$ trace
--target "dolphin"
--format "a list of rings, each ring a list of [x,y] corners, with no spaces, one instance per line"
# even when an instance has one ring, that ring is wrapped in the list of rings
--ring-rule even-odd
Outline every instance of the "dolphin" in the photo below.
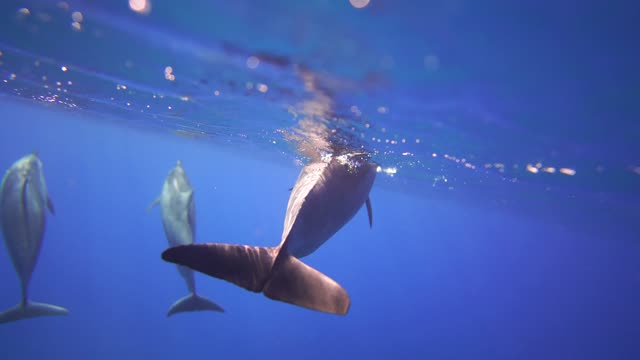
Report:
[[[183,265],[210,276],[226,280],[250,291],[262,293],[269,298],[313,310],[340,315],[346,314],[350,306],[350,296],[337,282],[299,260],[315,251],[356,215],[366,202],[370,227],[372,223],[372,210],[369,196],[377,171],[377,165],[368,160],[368,153],[345,153],[315,159],[302,169],[289,197],[280,245],[273,247],[265,247],[212,243],[185,245],[166,249],[161,256],[166,261]]]
[[[19,158],[6,172],[0,187],[0,226],[6,247],[20,281],[22,292],[22,300],[18,305],[0,314],[0,323],[4,323],[24,319],[42,316],[67,315],[69,311],[63,307],[30,301],[28,295],[28,290],[31,277],[38,259],[44,235],[46,223],[46,208],[54,215],[54,206],[48,195],[42,164],[36,153]]]
[[[168,174],[163,185],[161,195],[149,206],[148,210],[160,204],[161,208],[163,226],[169,246],[173,246],[194,244],[195,238],[195,207],[192,187],[179,159],[176,165]],[[175,302],[168,311],[167,317],[181,312],[202,311],[213,311],[224,312],[223,308],[211,301],[196,294],[196,288],[193,270],[178,264],[177,269],[186,282],[189,294]]]

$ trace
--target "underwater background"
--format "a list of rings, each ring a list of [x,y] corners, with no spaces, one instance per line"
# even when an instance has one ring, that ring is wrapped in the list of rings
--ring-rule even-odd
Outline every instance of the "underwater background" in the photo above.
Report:
[[[640,359],[640,125],[637,108],[640,50],[634,39],[640,10],[633,2],[453,1],[314,0],[310,1],[4,1],[0,5],[0,164],[5,170],[21,157],[37,150],[57,214],[48,217],[43,245],[30,286],[30,298],[69,308],[69,316],[33,318],[0,325],[0,359],[278,358],[539,359]],[[370,152],[379,169],[372,191],[373,228],[364,209],[305,262],[339,282],[352,298],[347,316],[327,315],[272,300],[196,272],[197,292],[223,306],[225,313],[201,312],[166,316],[168,308],[188,291],[174,266],[159,257],[167,245],[159,210],[145,211],[158,196],[168,172],[180,159],[194,189],[197,224],[196,241],[273,246],[279,244],[289,192],[307,158],[298,150],[320,127],[333,141]],[[4,246],[0,250],[0,312],[18,304],[21,287]]]

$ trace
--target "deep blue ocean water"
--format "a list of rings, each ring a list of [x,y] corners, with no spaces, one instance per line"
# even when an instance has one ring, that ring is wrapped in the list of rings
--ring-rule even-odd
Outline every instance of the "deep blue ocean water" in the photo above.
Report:
[[[489,359],[640,359],[640,157],[637,99],[639,48],[631,39],[639,9],[631,3],[574,5],[549,2],[392,1],[372,0],[364,9],[355,9],[348,1],[200,2],[153,1],[149,15],[133,13],[126,1],[6,1],[0,4],[0,167],[7,168],[25,154],[38,151],[56,214],[49,216],[42,250],[29,288],[32,299],[67,307],[70,316],[37,318],[0,325],[0,359],[185,359],[326,358]],[[195,275],[199,293],[225,307],[225,313],[191,313],[165,317],[170,304],[188,293],[174,266],[159,258],[167,246],[158,210],[144,211],[159,194],[168,171],[181,160],[195,190],[198,241],[274,246],[280,241],[289,192],[306,160],[297,150],[309,122],[329,129],[333,140],[369,151],[380,167],[371,195],[374,216],[371,230],[364,209],[305,262],[337,280],[352,296],[347,316],[325,314],[278,302],[199,273]],[[4,246],[0,251],[0,312],[17,304],[21,288]]]

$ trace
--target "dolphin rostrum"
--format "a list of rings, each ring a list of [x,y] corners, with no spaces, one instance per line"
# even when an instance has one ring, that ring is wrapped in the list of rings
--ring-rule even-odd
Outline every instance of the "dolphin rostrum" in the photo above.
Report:
[[[367,204],[370,225],[372,218],[369,194],[375,179],[377,165],[368,161],[368,154],[359,153],[328,156],[314,161],[303,168],[291,192],[284,221],[284,228],[280,244],[275,247],[260,247],[214,243],[180,246],[167,249],[162,253],[162,258],[166,261],[187,266],[202,273],[231,282],[250,291],[263,293],[269,298],[318,311],[343,315],[347,313],[350,305],[349,295],[339,284],[327,276],[298,260],[312,253],[354,217],[363,204]]]
[[[168,174],[163,185],[161,195],[150,205],[149,210],[160,203],[162,216],[162,222],[169,246],[187,245],[194,244],[195,236],[195,206],[192,188],[180,160]],[[203,297],[197,295],[193,270],[178,264],[177,269],[185,281],[190,294],[175,302],[168,311],[167,316],[182,312],[199,311],[209,310],[221,312],[225,311],[219,305]]]
[[[48,194],[44,176],[42,162],[35,153],[23,157],[14,163],[5,174],[0,187],[0,226],[8,252],[20,281],[22,292],[22,300],[18,305],[0,314],[0,323],[3,323],[40,316],[67,315],[69,310],[58,306],[30,301],[28,294],[29,283],[40,253],[46,225],[46,208],[54,215],[54,208]]]

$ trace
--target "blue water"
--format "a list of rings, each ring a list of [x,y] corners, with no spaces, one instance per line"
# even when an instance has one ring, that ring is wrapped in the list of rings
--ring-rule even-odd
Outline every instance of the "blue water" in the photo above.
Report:
[[[346,1],[271,2],[154,2],[150,15],[131,12],[126,2],[90,1],[9,1],[0,4],[0,164],[6,170],[20,157],[38,150],[56,214],[49,216],[43,246],[30,286],[31,298],[69,308],[70,316],[37,318],[0,325],[1,359],[273,358],[546,359],[640,359],[640,224],[640,130],[633,88],[637,87],[638,47],[629,39],[638,11],[632,4],[567,6],[541,2],[492,2],[481,5],[464,1],[374,1],[359,11]],[[188,292],[175,267],[159,258],[167,246],[159,210],[144,211],[159,194],[168,171],[181,160],[195,190],[198,241],[274,246],[280,239],[289,193],[306,158],[297,150],[307,123],[320,124],[333,131],[332,140],[369,151],[380,167],[371,195],[374,218],[370,229],[364,208],[326,244],[303,260],[339,282],[351,295],[351,309],[345,317],[321,313],[274,301],[219,280],[196,273],[197,292],[223,306],[225,313],[191,313],[165,317],[170,305]],[[18,303],[21,289],[5,248],[0,251],[0,312]],[[71,27],[73,11],[82,12],[81,32]],[[251,55],[261,59],[255,70],[246,66]],[[167,65],[176,73],[174,82],[164,77]]]

